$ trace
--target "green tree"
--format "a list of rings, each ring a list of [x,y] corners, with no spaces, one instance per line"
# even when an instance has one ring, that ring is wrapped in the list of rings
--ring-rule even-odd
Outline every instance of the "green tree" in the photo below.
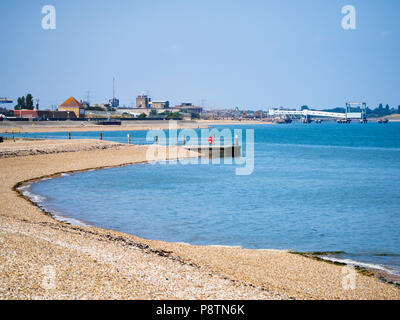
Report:
[[[302,107],[301,105],[301,111],[305,110],[309,110],[309,107],[307,105],[303,105]]]
[[[27,94],[25,99],[26,103],[26,109],[33,110],[34,108],[33,96],[29,93],[30,94]]]
[[[142,113],[137,117],[141,119],[142,119],[147,117],[148,116],[144,113]]]
[[[385,107],[385,115],[391,114],[390,113],[390,106],[387,104]]]
[[[156,110],[151,110],[150,113],[150,115],[148,116],[152,117],[156,117],[158,113],[157,112]]]
[[[30,93],[25,96],[19,97],[17,100],[17,105],[13,108],[16,110],[20,110],[24,109],[33,110],[34,108],[33,97]]]
[[[375,114],[379,117],[380,117],[384,116],[385,112],[383,106],[383,104],[379,104],[378,108],[374,110],[374,114]]]
[[[182,117],[180,113],[181,112],[169,112],[166,118],[169,119],[182,119]]]
[[[19,97],[17,100],[17,104],[14,109],[16,110],[20,110],[25,108],[25,97],[23,96],[24,97]]]

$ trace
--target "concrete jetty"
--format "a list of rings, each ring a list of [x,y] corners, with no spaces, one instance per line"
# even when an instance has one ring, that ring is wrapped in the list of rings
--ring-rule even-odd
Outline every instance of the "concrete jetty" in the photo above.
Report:
[[[212,158],[221,157],[221,158],[226,157],[240,157],[241,155],[241,146],[239,145],[185,145],[181,147],[183,147],[190,151],[194,151],[199,153],[202,157],[208,157]]]

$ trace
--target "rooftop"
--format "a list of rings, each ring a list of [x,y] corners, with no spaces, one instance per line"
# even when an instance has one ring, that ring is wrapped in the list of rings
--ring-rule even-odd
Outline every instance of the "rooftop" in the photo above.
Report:
[[[82,104],[75,99],[74,97],[71,97],[69,98],[61,104],[60,103],[60,107],[82,107]]]

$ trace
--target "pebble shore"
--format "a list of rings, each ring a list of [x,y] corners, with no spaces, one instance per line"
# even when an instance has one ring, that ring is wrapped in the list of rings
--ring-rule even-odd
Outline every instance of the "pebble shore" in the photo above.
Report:
[[[32,141],[16,142],[6,141],[0,147],[0,181],[0,299],[400,299],[400,289],[394,286],[356,272],[353,286],[345,287],[347,272],[344,267],[277,250],[250,250],[234,247],[202,246],[147,240],[119,232],[92,227],[75,226],[56,220],[42,211],[21,194],[18,188],[24,183],[45,177],[55,176],[63,173],[146,162],[146,156],[149,146],[138,146],[91,140],[57,140],[53,141]],[[168,159],[175,159],[178,152],[180,156],[197,156],[175,147],[166,149]]]

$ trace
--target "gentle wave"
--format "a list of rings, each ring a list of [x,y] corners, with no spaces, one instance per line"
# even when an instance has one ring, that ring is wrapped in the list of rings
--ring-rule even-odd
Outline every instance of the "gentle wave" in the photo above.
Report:
[[[27,190],[27,189],[31,188],[31,184],[26,184],[26,185],[19,187],[18,190],[23,191],[23,190]]]
[[[52,217],[59,221],[71,224],[71,225],[87,227],[92,226],[79,220],[67,217],[64,216],[58,213],[53,210],[50,210],[46,209],[46,213],[47,212],[52,215]]]
[[[36,194],[30,191],[26,190],[27,191],[23,191],[23,195],[29,198],[30,198],[30,200],[36,204],[40,204],[46,201],[47,198],[43,196]]]
[[[49,214],[54,218],[59,221],[67,223],[78,226],[91,226],[91,225],[77,219],[72,218],[63,216],[63,215],[56,211],[48,208],[43,205],[48,199],[46,197],[32,192],[30,188],[31,188],[31,184],[27,184],[17,189],[24,192],[21,193],[27,197],[34,203],[43,211]],[[51,178],[44,178],[46,179],[40,179],[42,180],[46,180]]]
[[[326,256],[319,256],[321,259],[333,262],[343,263],[354,267],[362,267],[371,269],[375,269],[384,271],[393,275],[400,276],[400,272],[390,269],[381,265],[369,263],[362,262],[350,259],[343,259]]]

